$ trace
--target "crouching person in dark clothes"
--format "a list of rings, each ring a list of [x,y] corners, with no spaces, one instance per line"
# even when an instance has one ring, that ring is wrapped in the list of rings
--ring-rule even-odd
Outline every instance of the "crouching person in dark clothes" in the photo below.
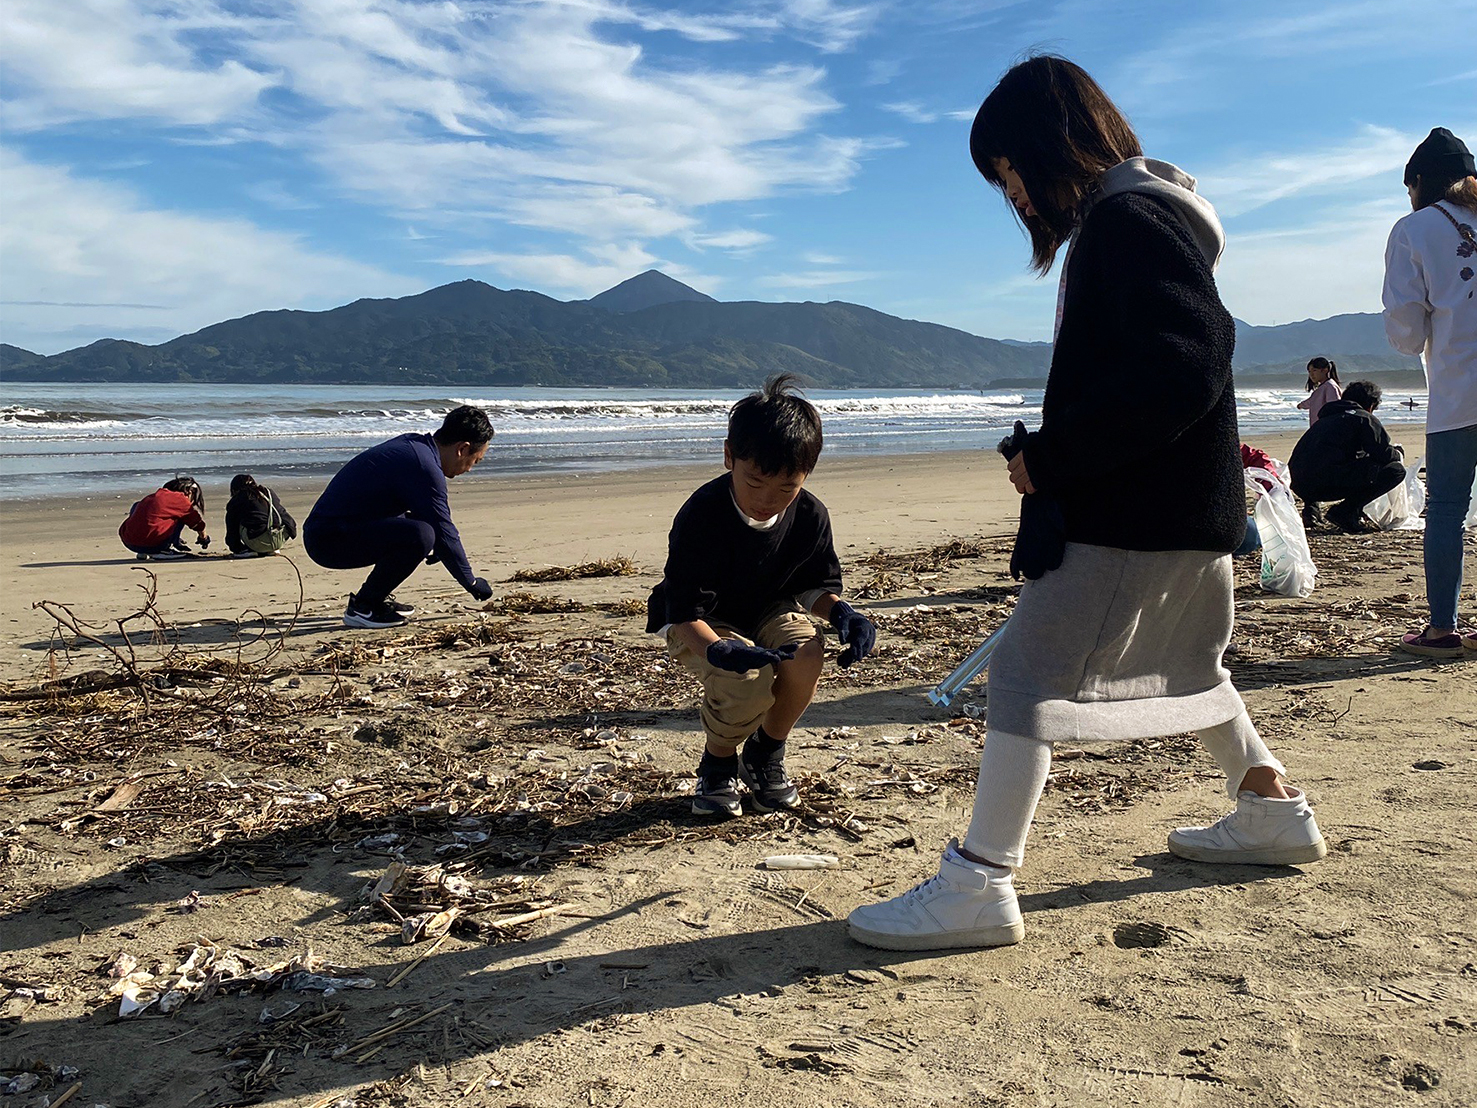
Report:
[[[261,485],[249,474],[237,474],[230,484],[231,497],[226,508],[226,543],[233,556],[238,558],[265,557],[274,554],[298,535],[297,524],[274,491]]]
[[[1320,501],[1341,501],[1327,512],[1327,520],[1346,532],[1355,533],[1378,530],[1362,513],[1366,505],[1403,482],[1406,474],[1399,452],[1374,414],[1383,393],[1376,383],[1356,380],[1345,389],[1341,399],[1324,404],[1318,421],[1298,441],[1289,460],[1292,490],[1314,513]]]
[[[699,488],[677,513],[670,534],[665,576],[650,595],[648,631],[665,634],[669,652],[703,681],[700,713],[706,738],[692,808],[699,815],[732,816],[741,813],[740,778],[759,813],[796,807],[800,798],[784,767],[786,739],[814,696],[824,662],[824,645],[811,616],[830,621],[846,647],[839,659],[843,668],[866,657],[875,643],[875,626],[838,597],[843,585],[827,510],[804,486],[822,448],[822,427],[817,409],[793,391],[793,376],[779,375],[732,407],[724,449],[725,474]]]
[[[441,561],[460,585],[478,601],[490,598],[492,588],[472,571],[450,513],[446,482],[468,471],[485,456],[493,431],[486,414],[473,406],[453,408],[435,434],[404,434],[362,452],[347,463],[331,481],[310,512],[303,526],[304,549],[316,564],[336,570],[374,566],[357,593],[351,595],[342,621],[348,627],[381,628],[403,625],[415,607],[397,602],[392,593],[424,561]]]

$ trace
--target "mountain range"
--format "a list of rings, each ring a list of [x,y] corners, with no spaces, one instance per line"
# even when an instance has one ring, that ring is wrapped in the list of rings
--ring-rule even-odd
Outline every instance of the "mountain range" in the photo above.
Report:
[[[503,290],[469,279],[398,299],[363,299],[328,311],[264,310],[152,346],[110,338],[47,357],[0,343],[0,376],[12,380],[50,381],[356,384],[452,384],[494,386],[748,387],[772,372],[793,370],[820,388],[986,387],[1040,382],[1048,372],[1050,345],[985,338],[940,325],[903,319],[847,302],[812,303],[722,302],[652,269],[587,300],[563,302],[530,290]],[[1397,355],[1388,347],[1378,314],[1351,314],[1272,327],[1237,324],[1237,373],[1299,373],[1313,353],[1335,358],[1346,381],[1350,372],[1419,370],[1418,360]]]

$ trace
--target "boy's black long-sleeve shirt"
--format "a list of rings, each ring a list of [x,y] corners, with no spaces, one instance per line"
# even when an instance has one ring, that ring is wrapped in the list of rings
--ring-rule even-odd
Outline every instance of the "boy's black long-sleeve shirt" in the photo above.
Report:
[[[653,590],[648,605],[648,631],[656,632],[666,625],[701,620],[725,624],[751,634],[765,610],[777,602],[817,589],[839,594],[843,585],[827,509],[814,495],[803,489],[770,530],[751,528],[742,517],[732,496],[730,475],[726,473],[697,489],[676,514],[669,536],[669,551],[664,578]]]
[[[237,553],[249,550],[243,539],[243,531],[253,537],[261,534],[270,528],[274,508],[280,526],[284,526],[288,539],[297,538],[297,523],[282,504],[276,493],[259,485],[257,488],[244,490],[231,498],[226,507],[225,520],[226,542],[230,551]],[[270,510],[263,494],[271,498]]]

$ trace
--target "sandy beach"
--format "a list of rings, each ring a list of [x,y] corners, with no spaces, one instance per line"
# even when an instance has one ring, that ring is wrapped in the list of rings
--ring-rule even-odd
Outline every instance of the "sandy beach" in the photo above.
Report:
[[[420,609],[405,629],[347,631],[339,615],[362,574],[316,568],[294,543],[279,558],[238,561],[219,555],[140,567],[116,540],[130,498],[0,503],[0,675],[6,680],[0,749],[0,1083],[35,1075],[14,1103],[88,1105],[207,1108],[211,1106],[922,1105],[1465,1105],[1477,1100],[1477,830],[1477,659],[1430,662],[1391,649],[1424,615],[1419,533],[1312,536],[1320,584],[1305,600],[1260,591],[1255,558],[1237,562],[1237,631],[1227,661],[1262,733],[1315,803],[1330,857],[1305,869],[1201,866],[1166,853],[1168,829],[1216,818],[1228,804],[1214,765],[1190,735],[1059,752],[1018,878],[1028,935],[1018,947],[943,956],[887,954],[850,942],[846,912],[925,878],[968,816],[987,707],[982,684],[945,709],[924,694],[1007,615],[1019,588],[1007,572],[1016,500],[993,453],[823,460],[808,486],[829,506],[849,591],[879,622],[879,650],[861,667],[828,671],[790,746],[802,809],[708,825],[686,813],[700,739],[693,683],[643,630],[645,596],[660,575],[671,514],[718,465],[598,476],[498,477],[495,446],[485,476],[452,485],[452,505],[474,567],[495,584],[486,612],[432,565],[397,591]],[[773,871],[766,857],[834,854],[833,868]],[[554,569],[621,559],[632,573],[564,579]],[[274,487],[301,521],[321,485]],[[142,1003],[142,1014],[119,1016],[129,973]],[[225,489],[206,488],[213,533],[220,529]],[[1174,510],[1128,489],[1124,511]],[[1295,434],[1253,440],[1285,460]],[[1418,455],[1418,426],[1390,430]],[[1463,612],[1474,613],[1471,556]]]

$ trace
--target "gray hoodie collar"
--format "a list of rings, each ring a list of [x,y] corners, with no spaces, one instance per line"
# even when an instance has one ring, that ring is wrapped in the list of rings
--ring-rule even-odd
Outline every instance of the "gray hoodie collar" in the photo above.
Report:
[[[1224,232],[1212,204],[1195,192],[1196,180],[1173,164],[1137,155],[1109,169],[1100,180],[1098,188],[1087,201],[1082,214],[1084,218],[1093,205],[1105,197],[1124,192],[1142,193],[1169,202],[1213,269],[1217,265],[1225,244]]]

